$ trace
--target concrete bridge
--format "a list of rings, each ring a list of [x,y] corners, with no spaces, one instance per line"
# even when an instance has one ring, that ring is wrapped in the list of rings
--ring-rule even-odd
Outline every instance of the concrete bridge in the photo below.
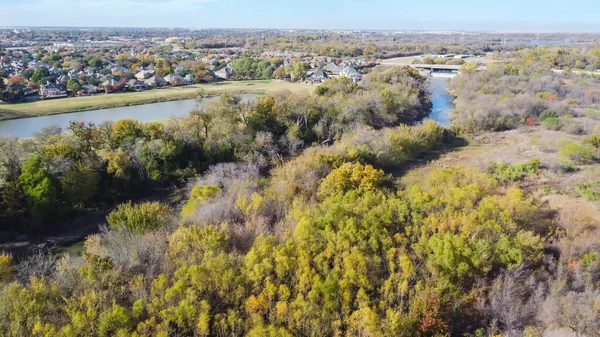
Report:
[[[419,70],[428,70],[434,72],[452,72],[457,73],[460,69],[461,65],[449,65],[427,64],[409,64],[408,66],[412,67]]]
[[[414,68],[418,70],[424,74],[428,74],[434,77],[451,77],[459,74],[461,66],[459,65],[428,64],[413,64],[405,63],[407,64],[393,63],[387,63],[383,62],[379,64],[382,66],[408,66]],[[486,69],[485,65],[477,68],[477,71],[482,71]]]

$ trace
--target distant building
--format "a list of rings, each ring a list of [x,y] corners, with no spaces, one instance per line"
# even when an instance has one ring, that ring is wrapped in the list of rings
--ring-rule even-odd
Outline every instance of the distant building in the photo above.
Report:
[[[323,69],[328,72],[335,75],[335,74],[339,74],[339,73],[342,69],[343,68],[339,66],[332,62],[328,64],[323,68]]]
[[[82,85],[80,90],[79,93],[81,95],[89,95],[94,94],[100,92],[99,88],[93,85],[87,84],[83,84],[85,85]]]
[[[127,68],[120,66],[114,66],[110,68],[112,74],[117,74],[121,72],[123,73],[128,72],[130,72],[131,71]]]
[[[142,70],[136,74],[135,73],[135,77],[139,80],[143,81],[152,77],[155,75],[155,71],[151,70]]]
[[[111,79],[109,79],[101,83],[100,86],[101,87],[105,89],[112,90],[121,83],[119,78],[113,78]]]
[[[229,65],[224,68],[220,70],[215,72],[215,76],[218,78],[226,80],[232,79],[233,78],[233,74]]]
[[[29,96],[34,94],[33,90],[27,86],[16,83],[12,83],[7,86],[8,89],[15,90],[20,90],[23,94],[25,96]]]
[[[148,84],[143,81],[138,80],[134,79],[132,79],[128,81],[126,85],[130,90],[136,91],[140,91],[147,90],[150,88]]]
[[[40,90],[40,95],[45,98],[51,98],[66,97],[67,95],[67,90],[65,86],[58,84],[50,83],[48,82],[47,84],[42,86]]]
[[[330,77],[327,73],[322,70],[318,70],[308,75],[307,80],[313,83],[320,83],[327,79],[330,79]]]
[[[57,83],[64,85],[66,85],[71,78],[70,76],[66,75],[60,75],[56,80]]]
[[[154,76],[144,81],[147,85],[154,88],[167,86],[168,84],[168,82],[161,77],[157,76]]]
[[[338,73],[342,77],[348,78],[355,82],[359,82],[362,79],[363,75],[358,71],[354,68],[350,67],[345,67]]]
[[[186,83],[185,79],[182,77],[178,75],[174,74],[170,74],[166,76],[163,79],[171,85],[176,86],[185,85]]]
[[[190,85],[194,83],[194,79],[192,74],[187,74],[184,78],[185,81],[187,85]]]

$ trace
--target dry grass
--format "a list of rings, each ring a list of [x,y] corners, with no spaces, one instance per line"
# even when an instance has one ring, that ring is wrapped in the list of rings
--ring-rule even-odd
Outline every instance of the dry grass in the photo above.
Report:
[[[120,107],[125,106],[195,98],[202,92],[207,95],[218,95],[224,93],[269,93],[284,90],[289,90],[293,92],[313,91],[315,86],[302,83],[294,83],[271,81],[242,81],[232,82],[228,81],[211,84],[201,84],[179,87],[173,87],[137,92],[120,93],[114,94],[67,98],[14,104],[0,104],[0,120],[20,118],[99,109]]]
[[[441,167],[446,168],[458,165],[478,167],[482,170],[486,170],[492,162],[501,162],[511,164],[523,163],[534,158],[540,159],[543,169],[536,177],[530,177],[521,183],[521,187],[530,192],[543,188],[547,188],[576,196],[581,195],[575,185],[600,180],[600,175],[596,174],[600,168],[600,164],[578,165],[574,172],[562,172],[559,168],[560,160],[558,154],[558,142],[562,139],[570,139],[580,143],[585,135],[572,135],[562,131],[547,130],[540,127],[534,127],[510,131],[485,134],[469,139],[469,145],[452,152],[442,154],[438,159],[423,166],[417,167],[411,170],[403,177],[403,181],[418,180],[433,168]]]

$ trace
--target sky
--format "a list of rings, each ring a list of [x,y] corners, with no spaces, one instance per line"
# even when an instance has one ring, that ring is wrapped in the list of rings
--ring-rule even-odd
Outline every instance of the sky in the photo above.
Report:
[[[439,0],[418,1],[414,0],[0,0],[0,26],[69,26],[92,27],[174,27],[197,28],[271,28],[294,29],[367,29],[390,30],[458,30],[493,31],[600,31],[600,0]]]

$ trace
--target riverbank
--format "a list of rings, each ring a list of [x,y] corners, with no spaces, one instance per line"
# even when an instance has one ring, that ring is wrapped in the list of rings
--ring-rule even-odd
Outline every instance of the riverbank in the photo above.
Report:
[[[92,110],[114,108],[128,106],[196,98],[200,95],[213,96],[225,93],[234,93],[238,94],[249,93],[265,94],[283,90],[289,90],[293,92],[307,91],[312,92],[315,87],[310,84],[257,80],[255,81],[228,81],[209,84],[199,84],[187,86],[148,90],[149,91],[106,94],[102,94],[93,96],[77,97],[12,104],[0,104],[0,120],[6,120]]]
[[[67,130],[71,121],[79,121],[92,122],[98,125],[105,121],[115,121],[128,118],[144,122],[159,120],[169,120],[173,117],[187,116],[190,112],[198,107],[220,99],[219,95],[213,95],[199,99],[187,99],[137,105],[132,105],[112,108],[89,110],[77,112],[46,115],[0,121],[0,136],[11,136],[21,138],[26,138],[34,135],[43,128],[52,125],[59,127],[63,130]],[[243,102],[252,100],[263,94],[237,94]]]

